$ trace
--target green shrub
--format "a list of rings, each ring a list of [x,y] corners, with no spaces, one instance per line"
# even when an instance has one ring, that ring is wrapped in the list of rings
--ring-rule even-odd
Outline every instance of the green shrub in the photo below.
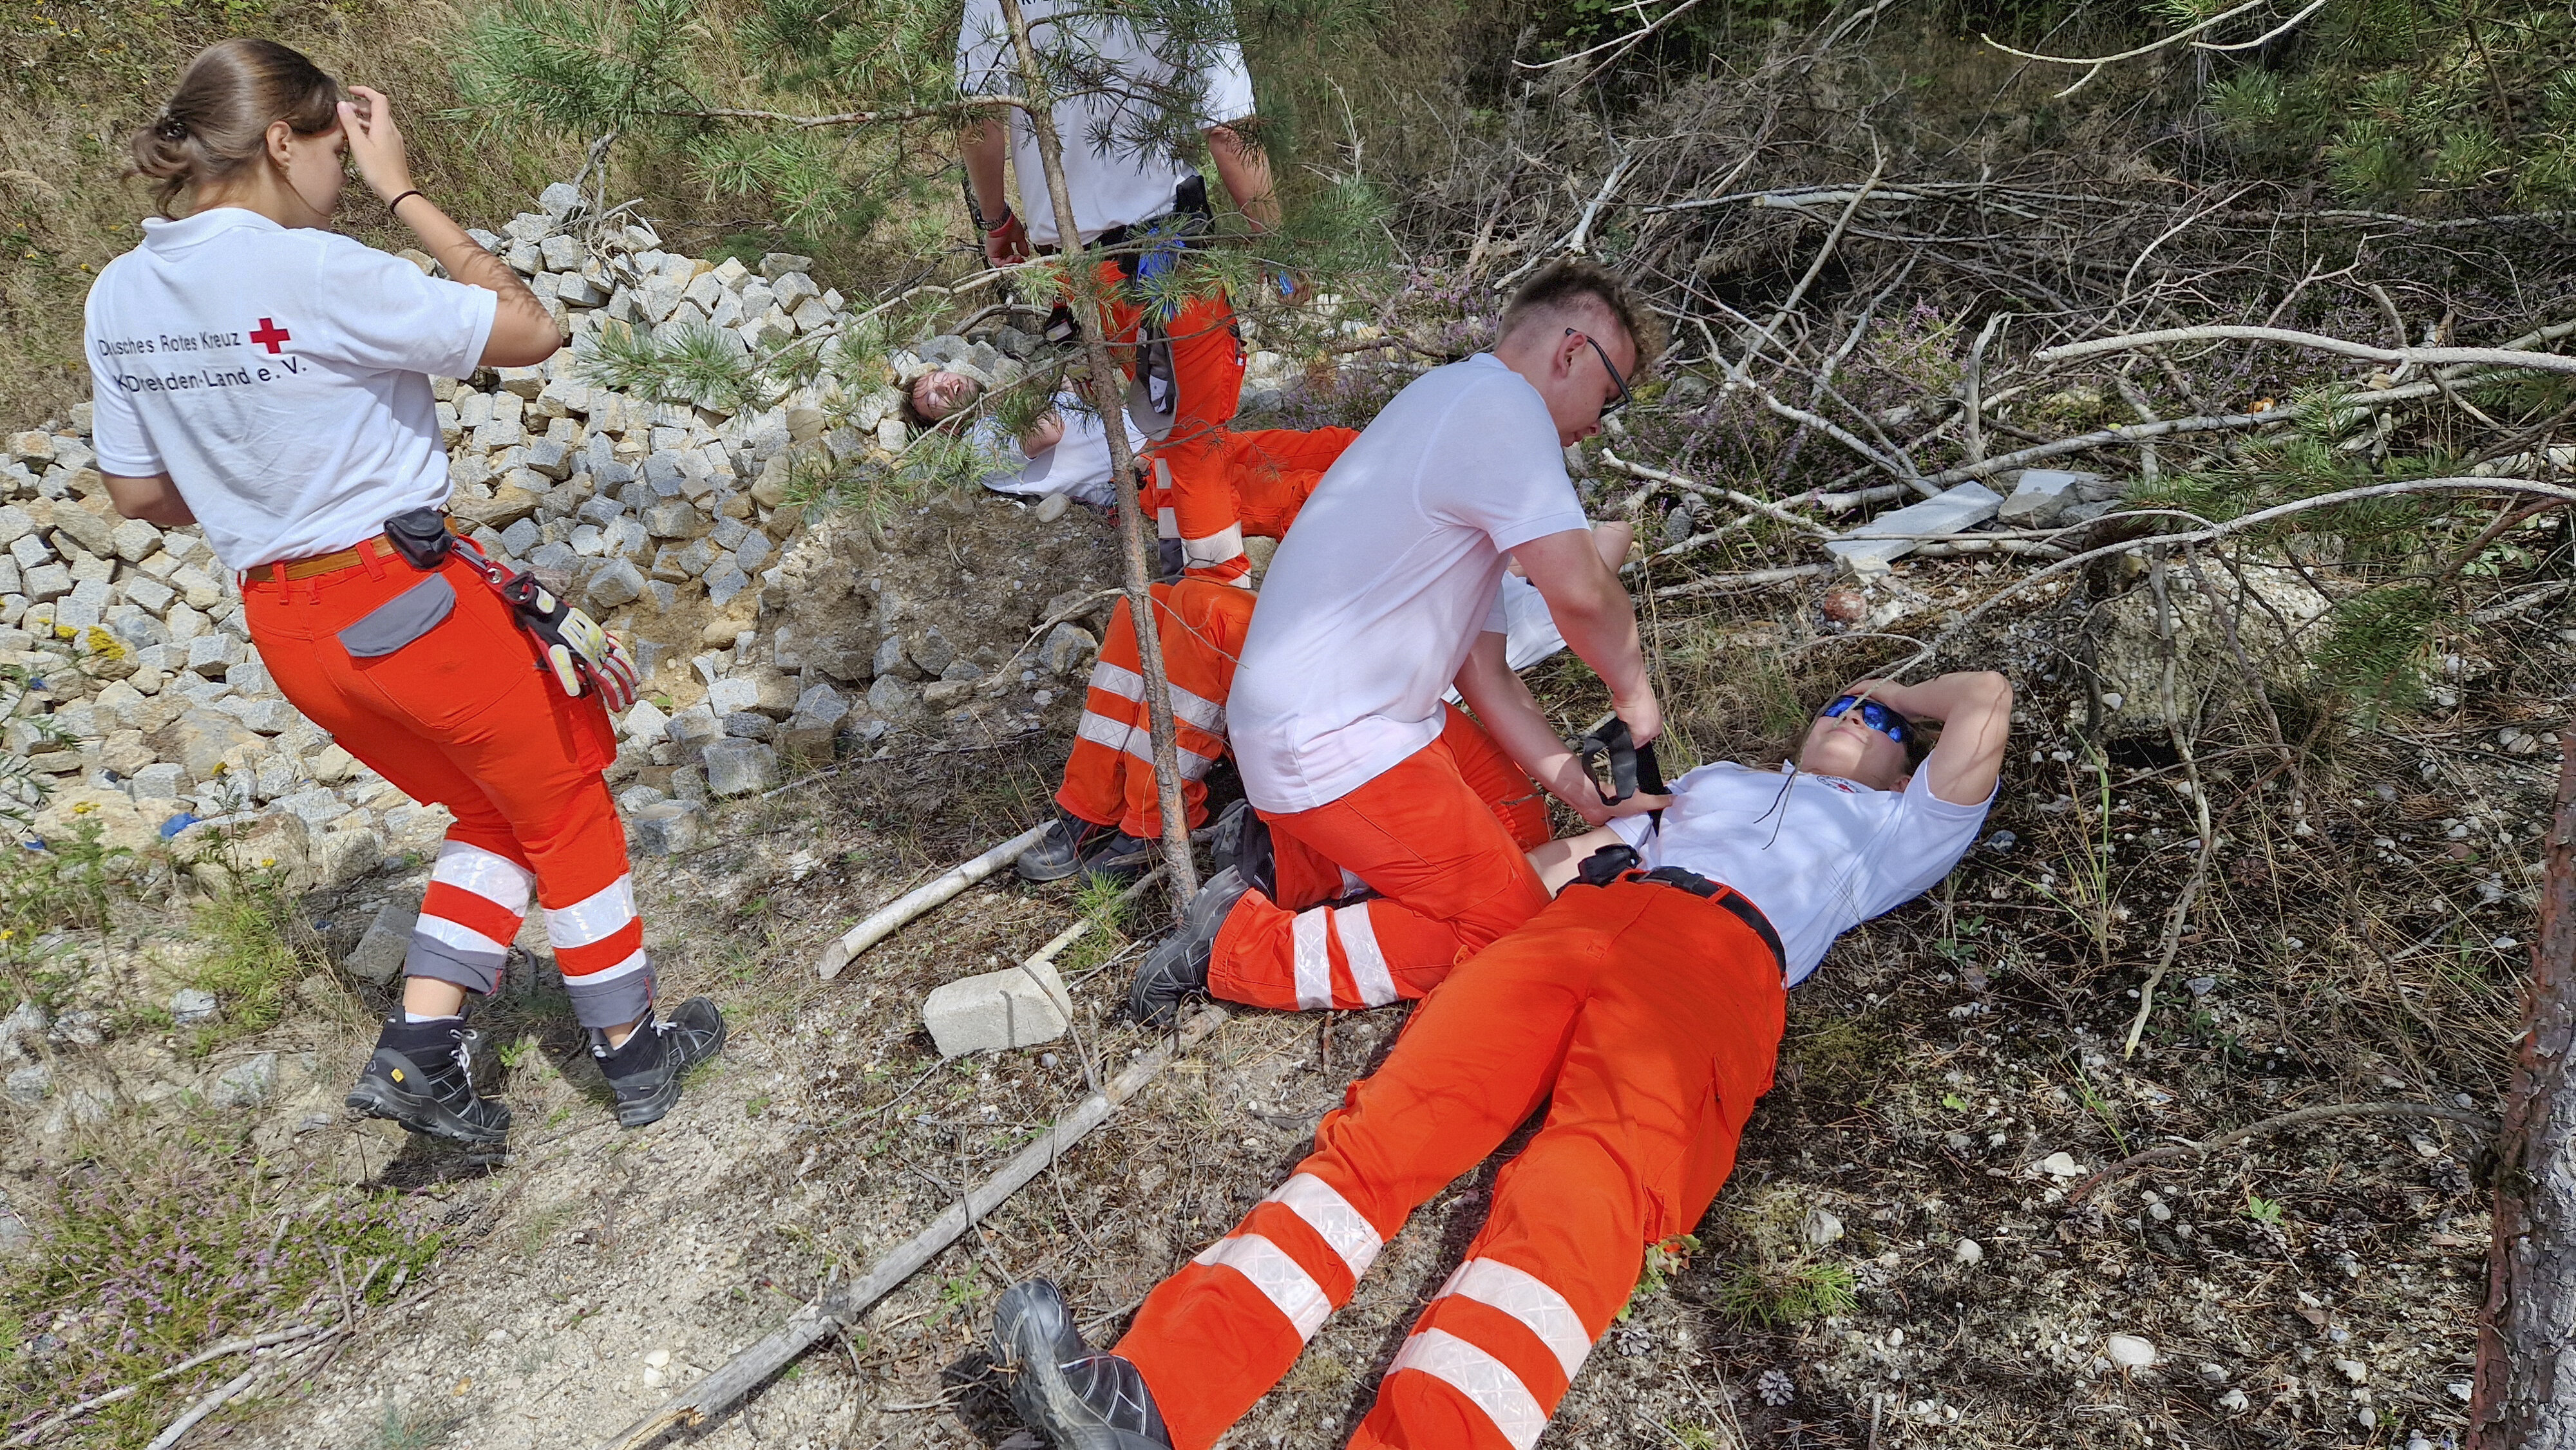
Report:
[[[201,1053],[223,1038],[253,1033],[274,1025],[282,1016],[288,996],[298,981],[315,970],[328,970],[329,962],[317,937],[296,911],[284,887],[271,875],[253,875],[197,908],[196,925],[211,948],[192,984],[213,994],[224,1009],[220,1023],[203,1031],[196,1045]]]

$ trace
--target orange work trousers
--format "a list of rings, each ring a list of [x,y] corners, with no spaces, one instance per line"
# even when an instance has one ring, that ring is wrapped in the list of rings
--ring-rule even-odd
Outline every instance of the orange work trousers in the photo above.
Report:
[[[1239,535],[1225,548],[1227,531],[1239,524],[1227,470],[1225,425],[1235,417],[1240,401],[1246,358],[1229,296],[1221,289],[1189,299],[1156,328],[1168,341],[1168,378],[1149,380],[1149,388],[1170,390],[1153,401],[1173,418],[1169,433],[1148,454],[1168,467],[1175,536],[1217,557],[1206,567],[1210,577],[1233,578],[1243,570],[1223,571],[1241,555]],[[1104,329],[1129,376],[1163,370],[1154,360],[1146,359],[1148,313],[1116,259],[1099,264]]]
[[[1537,914],[1549,898],[1524,853],[1551,838],[1545,798],[1537,787],[1465,711],[1447,705],[1442,736],[1336,802],[1300,813],[1260,813],[1271,829],[1277,896],[1248,890],[1225,920],[1213,949],[1207,989],[1213,997],[1279,1009],[1362,1008],[1423,996],[1459,963]],[[1354,882],[1377,895],[1333,905],[1352,893]]]
[[[1389,1364],[1375,1404],[1348,1443],[1355,1447],[1530,1450],[1588,1353],[1633,1291],[1646,1247],[1692,1231],[1730,1172],[1746,1117],[1771,1082],[1785,1007],[1780,961],[1746,922],[1708,898],[1631,876],[1601,888],[1576,883],[1535,919],[1460,966],[1417,1010],[1385,1062],[1318,1125],[1315,1150],[1269,1198],[1147,1298],[1116,1351],[1140,1368],[1179,1450],[1204,1450],[1276,1383],[1415,1208],[1481,1162],[1545,1103],[1543,1128],[1497,1176],[1488,1219]]]
[[[1173,481],[1169,488],[1156,481],[1145,492],[1142,505],[1155,516],[1160,536],[1184,541],[1187,576],[1235,582],[1249,573],[1249,560],[1243,556],[1241,540],[1246,537],[1282,538],[1324,474],[1358,436],[1357,430],[1328,427],[1311,430],[1214,430],[1211,445],[1227,496],[1219,501],[1206,489],[1193,494],[1185,526],[1180,473],[1166,469]],[[1222,502],[1222,520],[1212,523]]]
[[[1118,602],[1090,680],[1084,711],[1056,800],[1068,815],[1148,840],[1161,837],[1160,800],[1154,771],[1150,719],[1132,614],[1124,598]],[[1175,584],[1151,587],[1176,728],[1181,791],[1193,829],[1205,822],[1206,772],[1225,753],[1224,710],[1256,598],[1248,591],[1205,579],[1187,578]]]
[[[245,576],[242,587],[247,625],[267,670],[290,702],[358,759],[416,801],[444,804],[455,817],[435,864],[406,958],[404,974],[451,982],[481,995],[497,991],[506,955],[536,897],[578,1020],[590,1028],[633,1023],[650,1011],[653,979],[630,883],[623,829],[602,774],[615,755],[615,732],[597,696],[565,697],[511,610],[458,555],[425,575],[373,540],[360,546],[363,562],[307,579],[283,581],[274,567]]]

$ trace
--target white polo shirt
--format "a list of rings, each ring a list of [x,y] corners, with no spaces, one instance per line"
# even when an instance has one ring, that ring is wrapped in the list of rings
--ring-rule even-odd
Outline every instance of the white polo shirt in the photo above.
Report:
[[[1776,774],[1725,761],[1693,769],[1671,785],[1675,803],[1663,812],[1660,830],[1644,814],[1619,818],[1610,826],[1639,851],[1643,867],[1677,866],[1736,889],[1760,908],[1783,944],[1788,986],[1812,973],[1836,937],[1856,924],[1891,910],[1938,883],[1975,842],[1992,800],[1964,807],[1932,795],[1927,771],[1917,769],[1902,792],[1879,791],[1842,778],[1784,769]]]
[[[382,531],[385,519],[413,508],[443,504],[451,491],[428,377],[471,375],[488,341],[498,300],[491,290],[426,277],[410,263],[328,230],[290,229],[245,208],[217,206],[178,221],[146,220],[142,245],[103,268],[86,301],[86,340],[93,380],[93,436],[101,472],[138,478],[168,472],[222,563],[233,569],[339,551]]]
[[[1084,504],[1103,505],[1115,502],[1114,476],[1108,441],[1099,415],[1068,389],[1056,395],[1056,414],[1064,425],[1058,444],[1031,456],[990,417],[977,421],[974,436],[987,450],[1008,464],[1017,463],[981,480],[988,489],[1015,495],[1034,496],[1063,493]],[[1152,445],[1121,409],[1120,420],[1126,431],[1131,456],[1143,456]]]
[[[1534,539],[1587,527],[1545,404],[1535,388],[1489,353],[1426,372],[1389,403],[1327,472],[1274,556],[1251,621],[1228,709],[1230,737],[1251,803],[1269,812],[1306,811],[1339,799],[1429,744],[1442,731],[1442,699],[1481,631],[1507,632],[1508,622],[1497,595],[1509,550]]]
[[[1106,76],[1108,90],[1066,98],[1053,108],[1069,195],[1082,241],[1171,212],[1175,187],[1195,171],[1170,153],[1136,151],[1133,140],[1153,124],[1157,101],[1186,96],[1189,128],[1201,130],[1255,115],[1253,88],[1237,41],[1230,38],[1193,56],[1175,55],[1176,45],[1126,22],[1091,14],[1076,0],[1023,0],[1021,7],[1035,50],[1078,56],[1083,69]],[[967,94],[1017,94],[1020,90],[1013,51],[997,0],[966,0],[955,69],[959,86]],[[1019,209],[1033,243],[1058,246],[1061,240],[1032,127],[1024,111],[1010,111],[1011,156],[1020,194]]]

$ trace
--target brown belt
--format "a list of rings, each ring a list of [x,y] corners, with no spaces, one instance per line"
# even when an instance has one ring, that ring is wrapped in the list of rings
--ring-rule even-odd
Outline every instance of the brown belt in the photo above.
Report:
[[[245,582],[266,580],[275,582],[298,581],[363,564],[370,549],[376,558],[399,557],[399,552],[387,536],[379,534],[345,550],[298,560],[272,562],[244,572]],[[456,522],[452,517],[446,521],[450,534],[458,533]]]
[[[292,561],[275,561],[244,572],[247,582],[274,582],[297,581],[360,565],[364,562],[371,547],[376,557],[382,558],[394,555],[393,545],[382,535],[378,535],[346,550]]]

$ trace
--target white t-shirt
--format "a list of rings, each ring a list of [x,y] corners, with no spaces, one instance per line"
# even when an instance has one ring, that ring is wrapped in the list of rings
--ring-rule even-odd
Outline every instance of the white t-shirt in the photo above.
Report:
[[[1229,708],[1230,733],[1250,801],[1267,812],[1300,812],[1338,800],[1430,743],[1442,731],[1442,698],[1481,632],[1508,630],[1498,591],[1508,551],[1531,540],[1586,527],[1549,414],[1536,389],[1488,353],[1426,372],[1391,402],[1329,469],[1274,556],[1250,625]]]
[[[1089,7],[1063,0],[1064,18],[1054,16],[1061,0],[1023,0],[1021,7],[1035,50],[1079,56],[1082,69],[1106,72],[1109,93],[1096,92],[1059,101],[1054,110],[1069,194],[1083,242],[1104,232],[1162,216],[1172,210],[1175,186],[1195,173],[1191,167],[1168,153],[1137,153],[1133,142],[1155,119],[1141,110],[1178,94],[1188,95],[1196,130],[1242,120],[1256,113],[1253,89],[1238,43],[1230,39],[1193,58],[1169,54],[1175,48],[1161,37],[1143,35],[1130,23],[1082,12]],[[1020,91],[1012,47],[997,0],[967,0],[960,32],[956,72],[961,89],[970,94],[1016,94]],[[1010,122],[1011,154],[1020,194],[1020,212],[1032,242],[1047,246],[1061,241],[1035,138],[1025,113],[1013,108]],[[1185,75],[1175,62],[1197,61],[1195,77]]]
[[[1928,771],[1917,769],[1903,792],[1881,791],[1836,777],[1786,770],[1775,774],[1724,761],[1694,769],[1671,784],[1675,803],[1663,812],[1660,831],[1645,814],[1620,818],[1611,827],[1639,851],[1643,867],[1677,866],[1738,890],[1760,909],[1783,943],[1787,985],[1795,985],[1813,971],[1835,938],[1854,925],[1893,909],[1938,883],[1974,843],[1992,800],[1966,807],[1938,799],[1930,791]]]
[[[428,376],[470,376],[488,342],[498,299],[490,290],[427,277],[409,262],[329,231],[288,228],[246,209],[219,206],[178,221],[146,220],[142,245],[107,264],[88,294],[86,338],[94,384],[93,435],[101,472],[142,477],[168,472],[222,563],[234,569],[340,551],[374,534],[396,513],[445,502],[451,489]]]
[[[1056,397],[1056,414],[1063,422],[1063,433],[1056,445],[1033,456],[1022,453],[1016,439],[1002,434],[998,424],[988,417],[977,424],[978,441],[1005,460],[1019,459],[1020,466],[985,477],[983,486],[999,492],[1027,496],[1067,493],[1078,503],[1108,505],[1116,499],[1110,451],[1100,417],[1067,391]],[[1151,443],[1121,411],[1132,457],[1145,454]]]

